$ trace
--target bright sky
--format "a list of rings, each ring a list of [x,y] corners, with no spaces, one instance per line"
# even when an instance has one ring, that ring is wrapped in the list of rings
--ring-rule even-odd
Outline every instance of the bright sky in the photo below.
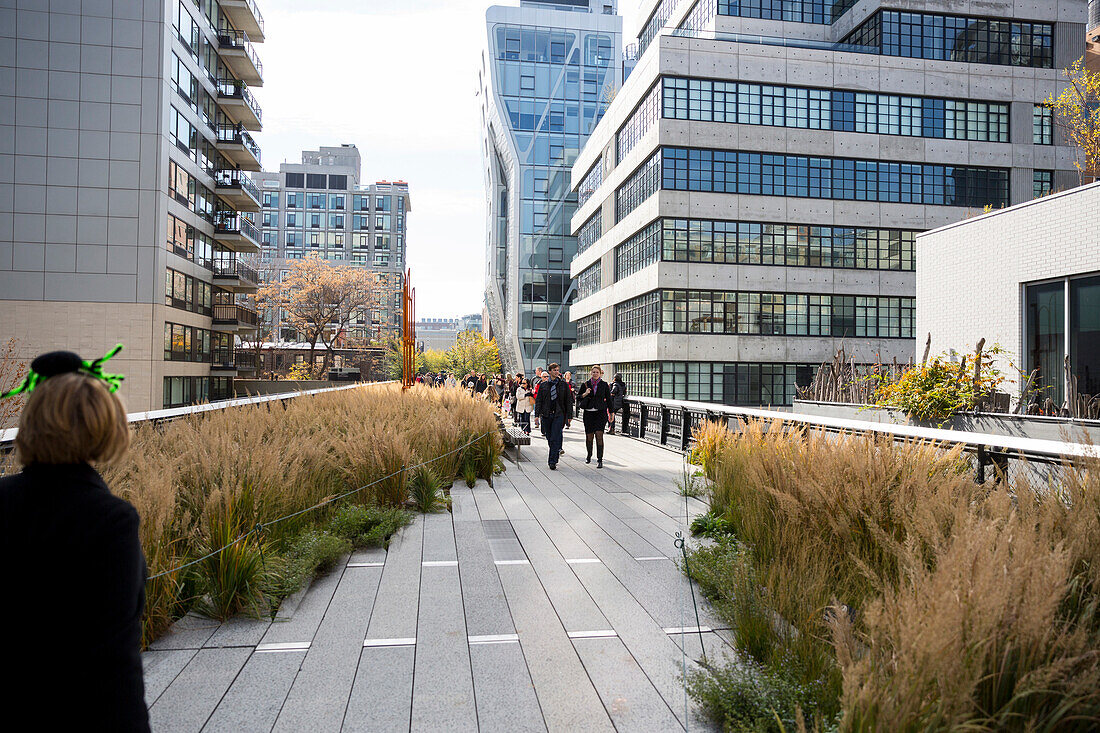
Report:
[[[456,317],[482,310],[485,264],[484,184],[480,157],[480,111],[477,81],[485,35],[484,12],[491,4],[518,5],[516,0],[259,0],[267,40],[257,48],[264,66],[265,86],[256,91],[264,116],[264,131],[257,136],[266,170],[277,171],[281,162],[300,162],[300,151],[325,145],[356,144],[363,158],[362,181],[408,180],[414,207],[408,225],[407,259],[417,291],[417,317]],[[637,0],[619,0],[628,37],[637,28]]]

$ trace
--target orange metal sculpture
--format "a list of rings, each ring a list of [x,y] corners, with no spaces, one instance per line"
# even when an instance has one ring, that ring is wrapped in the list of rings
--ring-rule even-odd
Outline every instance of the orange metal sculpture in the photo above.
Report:
[[[403,390],[410,388],[413,384],[416,359],[415,314],[415,289],[410,287],[411,275],[411,268],[406,271],[403,289],[403,318],[402,341],[402,380]]]

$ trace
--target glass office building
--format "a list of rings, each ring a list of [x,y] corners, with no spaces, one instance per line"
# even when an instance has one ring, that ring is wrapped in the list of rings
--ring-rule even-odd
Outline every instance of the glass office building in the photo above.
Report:
[[[486,301],[490,333],[497,338],[506,371],[529,371],[552,362],[567,364],[577,328],[569,322],[568,307],[576,292],[568,266],[578,247],[569,223],[578,204],[570,179],[573,163],[622,83],[622,20],[616,13],[616,0],[521,0],[519,7],[490,7],[487,12],[487,43],[480,80],[483,122],[483,148],[488,216],[487,235]]]
[[[570,270],[580,289],[569,315],[579,331],[571,356],[574,366],[598,363],[623,374],[633,394],[751,405],[790,405],[797,389],[839,350],[863,364],[910,361],[926,334],[915,327],[918,233],[1077,185],[1073,147],[1053,122],[1045,100],[1066,84],[1060,73],[1085,51],[1086,0],[1057,0],[1024,12],[1007,0],[983,3],[980,15],[958,13],[955,4],[932,0],[904,12],[879,1],[857,3],[840,0],[646,0],[636,65],[573,166],[578,207],[571,224],[579,245]],[[1035,346],[1036,360],[1054,363],[1057,349]]]

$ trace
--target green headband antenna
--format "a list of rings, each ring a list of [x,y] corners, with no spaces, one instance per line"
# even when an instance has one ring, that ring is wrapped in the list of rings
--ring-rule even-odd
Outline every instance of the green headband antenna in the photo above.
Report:
[[[92,361],[82,360],[76,353],[65,351],[56,351],[41,355],[32,361],[29,373],[20,386],[0,395],[0,399],[30,393],[42,382],[51,377],[66,373],[84,373],[101,380],[107,383],[109,390],[113,393],[117,391],[125,377],[121,375],[104,373],[102,368],[104,363],[119,353],[123,348],[123,344],[118,344],[100,358]]]

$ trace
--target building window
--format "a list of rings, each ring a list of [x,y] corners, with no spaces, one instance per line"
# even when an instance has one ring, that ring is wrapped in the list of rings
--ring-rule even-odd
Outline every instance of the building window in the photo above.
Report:
[[[660,150],[662,187],[668,190],[697,191],[848,200],[913,203],[976,207],[1007,205],[1009,200],[1008,169],[986,168],[786,155],[740,151],[665,147]]]
[[[290,188],[298,188],[300,189],[305,187],[305,175],[302,173],[285,173],[285,187]],[[289,204],[289,195],[288,197],[288,206]]]
[[[577,295],[578,299],[583,299],[597,292],[601,289],[602,266],[600,261],[598,261],[578,275],[577,280]]]
[[[1076,378],[1076,392],[1083,396],[1100,395],[1100,275],[1090,275],[1052,283],[1034,284],[1025,286],[1025,323],[1028,372],[1038,370],[1038,383],[1027,397],[1028,403],[1037,403],[1046,412],[1049,398],[1054,410],[1060,409],[1066,397],[1066,377]],[[1064,373],[1067,355],[1069,359],[1070,375]],[[1067,333],[1067,307],[1069,316]]]
[[[325,189],[327,186],[327,176],[324,174],[306,174],[306,188],[313,189]]]
[[[661,255],[661,238],[662,232],[661,221],[659,220],[650,224],[640,231],[629,238],[615,249],[615,281],[620,280],[658,261]]]
[[[587,202],[600,186],[603,180],[602,176],[603,172],[602,158],[598,158],[589,171],[582,180],[578,190],[578,205],[582,206]]]
[[[1044,104],[1036,104],[1033,108],[1033,144],[1050,145],[1053,143],[1053,112],[1051,108]]]
[[[589,316],[582,318],[577,321],[577,334],[575,344],[577,347],[600,343],[600,313],[596,313]]]
[[[578,232],[577,239],[578,246],[577,251],[578,254],[586,250],[594,244],[602,235],[602,211],[597,211],[581,228]]]
[[[1033,170],[1033,198],[1038,198],[1052,193],[1053,189],[1053,170]]]
[[[620,221],[661,188],[662,174],[662,150],[658,151],[633,173],[616,192],[616,222]]]
[[[654,291],[616,305],[615,310],[615,339],[629,338],[634,336],[659,332],[661,328],[660,318],[661,314],[660,292]]]
[[[616,140],[617,154],[617,162],[622,162],[629,153],[657,122],[659,110],[661,106],[661,85],[657,84],[646,96],[618,132]]]

